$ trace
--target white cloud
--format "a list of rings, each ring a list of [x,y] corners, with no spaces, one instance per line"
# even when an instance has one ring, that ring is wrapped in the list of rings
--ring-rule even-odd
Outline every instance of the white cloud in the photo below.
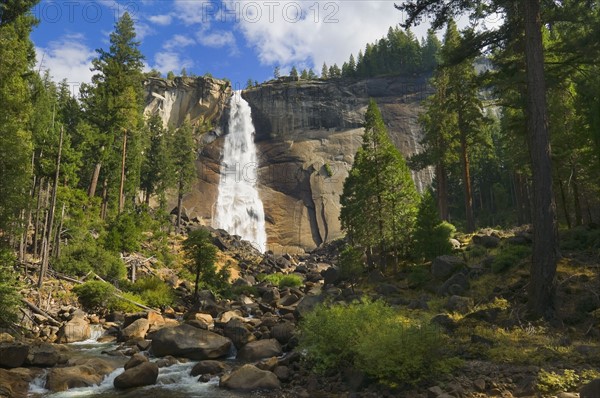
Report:
[[[96,56],[95,52],[84,44],[84,37],[81,33],[75,35],[67,35],[55,41],[49,42],[46,48],[40,48],[36,47],[36,54],[37,62],[36,69],[41,70],[49,69],[51,77],[57,82],[66,79],[69,84],[73,86],[75,94],[78,90],[77,87],[82,83],[89,83],[94,73],[90,70],[92,59]]]
[[[226,46],[235,47],[236,43],[234,35],[231,31],[213,31],[209,33],[204,32],[200,31],[197,36],[199,43],[205,46],[215,48],[221,48]]]
[[[181,55],[175,52],[169,51],[163,52],[157,52],[154,56],[155,63],[153,67],[162,73],[166,74],[170,71],[177,73],[183,68],[189,68],[193,66],[193,61],[187,58],[185,59],[181,59]]]
[[[161,14],[163,15],[158,15],[148,16],[147,19],[151,22],[157,25],[163,26],[167,26],[171,24],[172,20],[172,15],[168,14]]]
[[[346,61],[351,53],[355,55],[369,43],[376,41],[386,34],[389,27],[402,22],[402,14],[394,8],[393,2],[385,0],[365,0],[359,1],[344,0],[340,1],[312,1],[308,2],[290,1],[281,1],[277,2],[261,1],[252,2],[255,7],[241,5],[236,1],[228,1],[228,7],[238,12],[240,17],[237,27],[242,33],[250,46],[255,49],[262,64],[269,65],[279,64],[283,66],[305,63],[312,64],[319,70],[323,62],[341,64]],[[419,27],[414,30],[418,37],[424,35],[427,28]]]
[[[170,39],[163,43],[163,48],[167,50],[175,50],[184,48],[188,46],[196,44],[195,40],[189,37],[177,34]]]
[[[138,20],[135,24],[136,40],[140,41],[149,36],[156,34],[156,32],[152,27],[145,23],[143,23]]]
[[[175,13],[176,17],[183,21],[187,25],[198,24],[202,24],[208,27],[214,15],[215,11],[218,7],[210,1],[198,0],[175,0],[174,3]]]

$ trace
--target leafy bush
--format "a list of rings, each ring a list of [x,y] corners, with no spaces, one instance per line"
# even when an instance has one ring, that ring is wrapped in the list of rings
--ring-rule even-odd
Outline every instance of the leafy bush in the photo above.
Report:
[[[306,316],[301,323],[300,347],[306,351],[318,372],[331,369],[340,370],[349,366],[362,371],[380,381],[390,385],[407,384],[415,384],[427,379],[432,379],[451,369],[452,361],[444,355],[445,339],[438,329],[428,324],[398,316],[391,307],[380,301],[365,300],[347,305],[320,306]]]
[[[521,246],[508,246],[504,248],[499,254],[495,256],[492,262],[491,268],[493,273],[499,273],[504,271],[514,265],[520,263],[524,259],[531,254],[531,250],[529,247]]]
[[[324,165],[324,169],[327,176],[328,177],[332,177],[334,174],[333,170],[330,164],[329,163],[325,163]]]
[[[431,279],[431,275],[429,271],[425,266],[416,265],[409,267],[408,279],[410,286],[415,287],[419,287],[423,285]]]
[[[251,286],[241,285],[240,286],[236,286],[232,288],[232,294],[236,296],[242,295],[251,296],[258,296],[259,294],[258,290],[255,286]]]
[[[72,291],[77,294],[79,301],[84,308],[89,311],[96,311],[101,309],[108,308],[111,302],[114,298],[115,289],[112,285],[99,281],[89,281],[85,283],[74,287]]]
[[[586,226],[579,226],[562,233],[560,245],[562,250],[583,250],[600,249],[600,228],[593,228]]]
[[[84,276],[92,270],[101,277],[110,281],[116,281],[123,278],[126,274],[126,267],[117,255],[106,250],[97,244],[96,240],[84,240],[65,247],[59,258],[53,263],[53,268],[58,271],[69,275],[78,276]]]
[[[259,274],[257,277],[258,281],[261,282],[265,281],[271,284],[280,288],[291,287],[301,287],[303,280],[299,275],[291,274],[276,273],[267,275],[263,274]]]
[[[571,369],[564,369],[561,374],[551,371],[549,372],[541,368],[537,378],[537,389],[545,395],[555,394],[556,393],[566,391],[572,391],[589,382],[599,377],[600,373],[594,370],[583,370],[581,373]]]
[[[174,293],[171,287],[159,278],[154,277],[145,278],[139,279],[131,286],[130,290],[138,294],[147,305],[158,308],[172,305],[174,301]]]
[[[141,311],[139,307],[132,303],[114,296],[107,305],[107,308],[111,311],[118,311],[126,313],[132,313]],[[141,296],[130,292],[124,292],[119,295],[130,300],[141,304],[148,305]]]
[[[18,311],[21,304],[21,297],[19,293],[18,286],[15,274],[11,267],[15,259],[13,254],[8,250],[0,249],[0,326],[8,325],[18,320]]]
[[[215,264],[216,260],[217,248],[213,245],[210,233],[204,229],[198,229],[190,233],[188,237],[183,243],[184,249],[188,260],[187,267],[188,271],[193,275],[193,279],[195,286],[195,295],[201,287],[208,289],[219,295],[228,295],[230,291],[229,279],[231,274],[229,268],[226,266],[218,270]]]

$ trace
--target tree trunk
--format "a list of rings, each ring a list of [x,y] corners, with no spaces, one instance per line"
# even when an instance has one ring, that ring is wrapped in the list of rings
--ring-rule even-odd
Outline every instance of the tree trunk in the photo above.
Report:
[[[61,128],[58,152],[56,164],[56,169],[54,182],[51,203],[48,213],[48,219],[47,232],[44,240],[46,242],[43,248],[42,263],[39,276],[38,285],[38,289],[42,287],[44,278],[48,268],[50,250],[50,242],[52,242],[52,236],[54,213],[56,205],[58,185],[59,179],[62,150],[64,130],[65,129]]]
[[[538,317],[550,317],[554,315],[554,300],[556,265],[559,254],[558,249],[558,238],[556,220],[556,212],[552,184],[551,153],[546,101],[546,90],[544,74],[544,59],[541,29],[541,23],[540,0],[526,0],[524,6],[525,42],[525,55],[527,68],[527,127],[529,138],[533,185],[533,225],[534,231],[533,250],[530,277],[528,307],[532,315]]]
[[[437,193],[438,206],[440,214],[440,218],[445,221],[448,221],[449,216],[448,211],[448,187],[446,170],[444,165],[440,162],[436,167]]]
[[[38,255],[38,242],[40,241],[39,236],[40,220],[41,214],[42,201],[42,197],[44,181],[44,177],[40,177],[38,185],[38,192],[37,199],[36,212],[34,224],[33,241],[33,255],[36,256]]]
[[[463,179],[465,194],[466,229],[468,233],[474,232],[475,226],[473,211],[473,199],[470,175],[470,169],[467,146],[466,137],[465,133],[461,131],[460,135],[461,151],[461,160],[463,171]]]
[[[106,177],[103,182],[102,200],[101,207],[101,220],[105,220],[107,215],[108,197],[108,177]]]
[[[578,226],[583,224],[583,218],[579,192],[578,177],[576,166],[572,164],[572,174],[571,183],[573,190],[575,217],[575,225]]]
[[[564,185],[561,178],[559,176],[558,180],[561,197],[561,202],[568,229],[572,228],[570,217],[567,206],[566,197],[564,189]]]
[[[119,214],[123,212],[124,208],[125,200],[124,195],[125,173],[126,156],[127,138],[127,133],[128,132],[124,131],[123,140],[122,155],[121,176],[119,192],[119,206],[118,210]]]
[[[90,198],[95,196],[95,191],[96,193],[97,186],[99,179],[102,163],[101,157],[96,164],[93,172],[92,177],[88,191],[88,195]],[[101,155],[104,151],[104,147],[103,145],[100,149],[100,153]]]
[[[176,224],[177,232],[180,232],[181,222],[182,208],[183,194],[182,185],[180,182],[179,187],[178,196],[177,213],[177,217]]]

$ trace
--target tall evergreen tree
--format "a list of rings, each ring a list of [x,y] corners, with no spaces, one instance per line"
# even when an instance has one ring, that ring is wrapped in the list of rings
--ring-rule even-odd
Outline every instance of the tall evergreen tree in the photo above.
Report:
[[[296,67],[297,66],[292,66],[291,70],[290,71],[290,77],[294,79],[298,79],[299,77],[298,71]]]
[[[143,56],[139,49],[140,42],[136,40],[134,23],[129,14],[125,12],[115,25],[115,29],[110,36],[110,46],[108,51],[97,49],[98,57],[91,62],[96,73],[93,77],[91,86],[84,86],[82,98],[86,112],[92,123],[97,126],[102,135],[96,140],[96,153],[95,166],[88,191],[91,196],[95,196],[99,180],[103,180],[103,199],[105,209],[111,197],[114,208],[118,202],[120,211],[124,201],[124,196],[133,199],[139,186],[140,171],[143,142],[141,133],[143,128],[143,97],[142,80]]]
[[[408,253],[417,209],[418,196],[408,168],[401,154],[390,140],[380,112],[375,101],[371,99],[365,117],[365,131],[361,148],[357,151],[354,162],[348,177],[344,183],[343,193],[340,199],[341,207],[340,220],[353,245],[365,248],[368,254],[378,253],[380,267],[385,267],[389,256],[394,256],[396,261]]]
[[[178,193],[178,211],[176,225],[179,229],[181,223],[181,219],[183,200],[184,195],[190,190],[192,182],[196,172],[195,166],[196,154],[195,148],[196,148],[192,127],[188,121],[185,121],[183,125],[173,134],[173,141],[171,145],[172,151],[172,157],[174,160],[174,173],[176,180],[176,186]]]
[[[323,79],[327,79],[329,76],[329,70],[326,63],[324,62],[322,67],[321,74],[321,78]]]
[[[141,188],[145,191],[145,202],[149,204],[151,195],[158,193],[161,207],[164,207],[166,203],[166,192],[171,184],[171,177],[173,173],[173,162],[175,158],[169,153],[168,145],[169,145],[167,133],[163,127],[163,122],[159,115],[155,114],[150,117],[147,121],[147,128],[150,140],[150,144],[148,148],[145,152],[145,156],[142,168]]]

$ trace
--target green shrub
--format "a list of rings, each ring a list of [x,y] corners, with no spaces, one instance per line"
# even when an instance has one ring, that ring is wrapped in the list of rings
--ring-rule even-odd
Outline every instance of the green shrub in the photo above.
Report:
[[[560,246],[562,250],[585,250],[600,249],[600,228],[593,228],[586,226],[579,226],[561,233],[561,237]]]
[[[305,350],[317,371],[340,370],[349,366],[363,371],[370,376],[389,385],[408,384],[415,384],[427,379],[432,379],[451,369],[452,361],[444,355],[445,338],[436,328],[425,323],[401,317],[390,307],[381,301],[364,300],[347,305],[319,306],[305,316],[300,325],[300,348]]]
[[[260,282],[265,281],[271,284],[280,288],[289,287],[297,287],[301,286],[303,281],[301,277],[297,275],[293,274],[274,273],[272,274],[259,274],[256,279]]]
[[[138,294],[146,304],[152,307],[159,308],[173,305],[175,296],[172,288],[159,278],[156,277],[140,278],[128,289]]]
[[[258,296],[259,294],[258,289],[254,286],[238,285],[240,286],[234,286],[232,289],[232,294],[236,296],[242,295],[251,296]]]
[[[74,287],[73,291],[78,297],[80,304],[88,311],[96,311],[101,309],[108,308],[111,302],[114,298],[115,289],[112,285],[99,281],[89,281],[85,283]]]
[[[105,279],[112,281],[117,281],[126,275],[126,267],[117,255],[106,250],[102,247],[94,240],[84,240],[65,247],[59,258],[54,262],[53,267],[57,271],[74,276],[83,276],[92,271]]]
[[[0,326],[5,326],[17,321],[19,308],[21,305],[21,297],[19,293],[19,284],[18,286],[16,275],[11,266],[14,264],[15,258],[13,254],[10,250],[0,249]]]
[[[599,377],[600,373],[594,370],[584,370],[581,372],[576,372],[575,370],[567,369],[563,370],[562,373],[557,373],[553,371],[549,372],[541,368],[537,378],[537,388],[542,394],[549,395],[565,391],[572,391],[577,389],[582,385],[587,383]]]
[[[429,271],[425,266],[421,265],[415,265],[409,267],[409,272],[407,277],[411,287],[419,287],[423,285],[431,279],[431,275]]]
[[[327,176],[328,177],[332,177],[334,174],[333,170],[330,164],[329,163],[325,163],[324,166],[325,172]]]
[[[118,311],[126,313],[132,313],[140,311],[140,307],[128,301],[119,298],[115,296],[107,303],[107,308],[111,311]],[[120,294],[123,297],[135,302],[145,305],[149,305],[149,303],[146,303],[142,297],[136,294],[129,292],[124,292]]]
[[[531,254],[531,248],[524,246],[508,246],[503,248],[501,252],[496,255],[493,260],[491,266],[492,272],[497,273],[503,272],[512,266],[519,263],[524,259]]]

